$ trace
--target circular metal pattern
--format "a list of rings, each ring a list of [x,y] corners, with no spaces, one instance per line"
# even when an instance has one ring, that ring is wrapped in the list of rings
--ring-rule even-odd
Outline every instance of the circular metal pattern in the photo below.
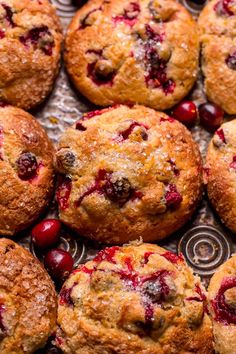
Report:
[[[63,18],[71,18],[74,14],[75,12],[78,8],[74,5],[73,4],[71,0],[52,0],[52,3],[56,6],[58,15],[62,17]]]
[[[68,252],[72,255],[74,262],[74,267],[76,267],[81,263],[82,263],[85,257],[86,249],[84,243],[74,239],[72,236],[67,233],[66,233],[61,236],[60,237],[60,241],[58,245],[56,247],[64,250]],[[30,246],[30,250],[34,256],[38,258],[42,262],[44,257],[45,252],[38,250],[34,245],[32,241],[31,240]]]
[[[199,225],[187,231],[181,239],[178,246],[178,252],[183,254],[188,264],[192,267],[194,272],[200,275],[205,277],[210,276],[214,273],[216,269],[230,257],[232,248],[230,243],[227,237],[218,229],[214,227],[206,225]]]

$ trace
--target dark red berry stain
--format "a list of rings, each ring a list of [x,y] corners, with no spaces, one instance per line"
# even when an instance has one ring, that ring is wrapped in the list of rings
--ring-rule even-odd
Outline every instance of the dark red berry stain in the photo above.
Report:
[[[121,247],[116,246],[112,246],[114,247],[106,248],[105,249],[98,252],[98,253],[93,260],[93,261],[98,262],[106,261],[111,263],[116,264],[116,260],[115,262],[114,258],[118,250],[119,252],[120,248]]]
[[[3,139],[4,141],[3,129],[4,128],[0,127],[0,160],[4,160],[3,151]]]
[[[177,190],[176,185],[172,184],[169,184],[167,187],[165,197],[167,207],[173,207],[173,208],[177,207],[181,203],[183,198]]]
[[[77,122],[76,123],[76,130],[82,131],[86,131],[88,129],[79,121]]]
[[[90,119],[96,116],[102,115],[110,110],[109,108],[105,108],[105,109],[88,112],[84,114],[83,115],[80,120],[76,122],[76,129],[81,131],[85,131],[87,128],[83,126],[82,122]]]
[[[135,2],[131,2],[124,10],[123,14],[113,17],[113,20],[115,24],[118,23],[123,22],[131,27],[133,27],[137,21],[137,19],[140,13],[141,9],[139,4]]]
[[[186,300],[191,301],[203,302],[206,301],[206,296],[202,291],[202,290],[198,284],[195,285],[195,290],[197,293],[198,295],[199,293],[199,297],[195,296],[186,298]]]
[[[6,13],[6,14],[5,18],[8,23],[11,27],[15,27],[15,24],[13,20],[13,14],[14,14],[12,10],[9,6],[5,4],[1,4],[1,5],[4,9]]]
[[[168,251],[163,254],[160,255],[165,258],[170,262],[174,264],[176,264],[180,262],[183,262],[184,260],[183,256],[182,254],[178,255],[175,254],[171,252]]]
[[[22,153],[16,162],[17,169],[17,173],[19,178],[25,181],[30,180],[32,180],[37,174],[38,167],[38,163],[36,157],[33,153],[29,152],[24,152],[26,153]]]
[[[153,252],[145,252],[144,254],[143,263],[144,265],[147,264],[151,255],[156,254]]]
[[[223,129],[218,129],[216,132],[216,133],[224,144],[226,144],[226,141]]]
[[[143,43],[145,53],[144,58],[144,63],[146,67],[146,71],[149,72],[145,76],[146,85],[154,89],[156,88],[160,88],[164,91],[165,95],[173,93],[176,85],[172,79],[168,78],[166,73],[167,65],[167,61],[161,58],[160,57],[154,45],[157,42],[162,42],[165,35],[156,33],[150,25],[146,23],[145,29],[146,27],[146,32],[147,40]]]
[[[118,140],[120,142],[127,140],[132,133],[135,128],[138,127],[142,127],[147,130],[150,128],[146,125],[145,124],[134,121],[135,122],[132,122],[128,128],[118,133],[118,136],[116,140]],[[147,134],[144,134],[143,136],[143,140],[147,140],[148,137]]]
[[[122,206],[129,200],[135,198],[140,198],[134,193],[138,192],[133,189],[129,183],[128,179],[124,178],[120,178],[116,181],[112,181],[112,172],[109,172],[103,169],[100,169],[96,177],[95,176],[95,181],[87,191],[83,193],[75,204],[76,208],[80,206],[84,198],[94,193],[102,194],[109,198],[112,201],[117,203]]]
[[[226,65],[231,69],[234,70],[236,70],[236,52],[233,52],[235,53],[229,55],[225,60]]]
[[[236,169],[236,154],[234,157],[233,155],[233,160],[230,164],[230,168]]]
[[[208,177],[210,174],[210,168],[206,167],[203,168],[204,174]]]
[[[170,158],[167,162],[171,165],[172,170],[175,176],[179,176],[180,174],[180,172],[176,165],[176,163],[171,159]]]
[[[42,27],[37,27],[33,28],[27,32],[24,36],[20,36],[20,40],[22,44],[24,44],[27,48],[30,44],[31,45],[35,48],[33,49],[39,48],[43,51],[45,55],[51,56],[53,51],[53,48],[55,45],[52,35],[48,27],[46,26],[40,26]],[[47,37],[53,39],[49,41],[48,42]]]
[[[210,301],[215,314],[215,320],[219,322],[226,324],[224,325],[236,324],[236,309],[227,304],[225,300],[225,292],[230,289],[236,287],[236,277],[231,277],[224,279],[216,296],[214,300]]]
[[[234,13],[231,8],[233,6],[234,2],[234,0],[220,0],[219,3],[218,1],[214,7],[215,12],[220,16],[229,16],[229,17],[234,15]]]
[[[0,30],[0,39],[6,38],[5,37],[5,33],[1,28]]]
[[[3,322],[3,315],[6,310],[6,306],[4,304],[0,304],[0,328],[1,332],[5,333],[6,332],[6,328]]]
[[[166,122],[173,123],[175,122],[175,119],[171,117],[161,117],[160,119],[160,123]]]
[[[60,296],[59,301],[60,305],[64,305],[73,306],[73,301],[71,297],[71,294],[74,288],[78,283],[76,282],[74,282],[73,286],[69,288],[63,287],[61,291],[60,292]]]
[[[84,29],[87,27],[92,26],[88,23],[90,22],[86,22],[89,20],[90,15],[98,11],[102,11],[102,7],[98,7],[100,8],[96,8],[88,12],[86,16],[82,19],[80,23],[79,30]]]
[[[70,177],[66,176],[60,176],[58,186],[56,193],[56,197],[57,201],[59,204],[60,209],[63,210],[67,209],[69,206],[69,199],[72,187],[72,182]]]

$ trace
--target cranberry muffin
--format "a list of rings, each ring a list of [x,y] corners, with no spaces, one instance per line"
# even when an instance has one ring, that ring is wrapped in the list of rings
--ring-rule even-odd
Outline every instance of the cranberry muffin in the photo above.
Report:
[[[58,72],[62,37],[59,20],[53,7],[48,0],[0,0],[0,99],[20,108],[29,109],[41,103],[50,92],[52,88],[54,80]]]
[[[44,130],[36,120],[29,114],[18,108],[10,106],[0,107],[0,209],[0,235],[13,235],[28,226],[39,217],[49,202],[53,189],[54,176],[53,165],[53,157],[54,149]]]
[[[221,106],[226,113],[230,114],[236,114],[236,100],[235,102],[236,90],[235,84],[236,76],[236,45],[234,40],[236,33],[236,8],[234,0],[213,0],[208,2],[199,17],[199,25],[201,34],[200,38],[202,49],[202,69],[205,80],[205,90],[209,100]]]
[[[213,331],[215,343],[215,349],[218,354],[236,354],[236,281],[236,256],[234,255],[233,257],[220,266],[212,278],[208,290],[208,296],[209,306],[208,306],[213,324]]]
[[[192,271],[186,264],[183,258],[155,245],[147,244],[121,246],[113,246],[98,253],[94,260],[82,265],[74,271],[64,285],[59,295],[58,316],[57,320],[59,327],[56,338],[56,343],[65,353],[82,354],[114,353],[119,354],[177,354],[194,353],[208,354],[213,353],[212,344],[212,333],[210,320],[204,311],[206,296],[198,278],[194,277]]]
[[[9,239],[0,239],[0,350],[1,354],[15,354],[32,353],[36,350],[44,346],[49,336],[55,329],[56,321],[57,301],[56,294],[53,283],[45,270],[37,259],[32,256],[29,252]]]
[[[219,215],[223,223],[234,232],[236,232],[236,197],[235,193],[236,183],[236,120],[231,121],[223,124],[215,133],[209,145],[206,159],[205,178],[205,182],[207,183],[207,187],[209,199]]]
[[[142,237],[146,241],[152,241],[162,239],[179,228],[189,219],[196,207],[201,195],[202,173],[202,168],[199,150],[190,133],[181,123],[164,114],[142,106],[129,107],[124,105],[87,113],[73,126],[66,131],[61,138],[56,155],[57,170],[62,174],[57,191],[57,198],[59,205],[60,219],[83,235],[102,242],[119,244]]]
[[[172,107],[188,93],[195,82],[198,68],[198,31],[195,23],[191,16],[184,7],[174,0],[136,0],[132,1],[116,0],[107,1],[101,0],[91,0],[77,12],[69,27],[66,39],[65,58],[66,66],[71,78],[77,89],[91,101],[97,105],[106,106],[116,103],[137,103],[157,109],[162,110]]]

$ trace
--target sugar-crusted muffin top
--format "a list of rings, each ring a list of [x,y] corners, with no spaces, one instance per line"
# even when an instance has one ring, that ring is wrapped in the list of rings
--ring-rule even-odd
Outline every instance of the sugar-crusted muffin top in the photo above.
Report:
[[[201,161],[199,151],[191,136],[190,132],[179,122],[164,114],[141,106],[119,106],[84,114],[82,118],[62,135],[56,155],[57,169],[62,174],[57,193],[61,219],[81,233],[92,238],[112,243],[120,243],[141,237],[145,240],[152,240],[162,238],[174,231],[188,219],[195,208],[201,194]]]
[[[155,245],[146,244],[107,248],[98,253],[94,260],[82,265],[74,271],[64,285],[59,296],[58,322],[59,328],[56,339],[56,344],[66,353],[83,353],[100,353],[102,348],[105,354],[115,352],[120,353],[174,353],[191,352],[194,347],[195,353],[212,353],[212,337],[209,319],[204,310],[206,296],[198,278],[194,277],[191,270],[187,267],[182,256],[178,256]]]
[[[236,174],[236,120],[231,121],[223,124],[215,133],[209,145],[206,160],[205,177],[205,181],[207,184],[209,198],[220,217],[227,227],[229,227],[232,231],[236,231],[236,205],[235,188],[236,184],[235,180]]]
[[[216,351],[222,354],[231,354],[235,353],[236,342],[235,338],[236,332],[236,256],[234,255],[233,257],[220,266],[211,279],[208,290],[208,299],[211,318],[213,322],[213,330],[215,342],[215,347]]]
[[[44,99],[51,89],[56,74],[57,74],[60,55],[60,50],[62,38],[60,24],[54,8],[48,0],[0,0],[0,99],[22,108],[28,109],[38,104]]]
[[[198,33],[196,25],[191,16],[183,6],[172,0],[151,1],[143,0],[126,1],[118,0],[107,1],[98,0],[90,1],[77,12],[69,27],[66,40],[65,57],[68,71],[78,89],[94,103],[104,106],[116,103],[138,103],[157,109],[166,109],[174,105],[186,95],[191,88],[196,78],[198,63]]]
[[[0,107],[0,191],[0,234],[5,235],[12,235],[26,227],[39,216],[46,206],[52,190],[53,184],[53,155],[54,149],[45,131],[35,119],[31,115],[20,109],[10,106]]]
[[[12,241],[7,239],[0,239],[0,352],[3,354],[16,353],[18,354],[31,353],[44,346],[50,334],[55,330],[57,305],[56,300],[56,293],[52,281],[38,260],[23,248]]]

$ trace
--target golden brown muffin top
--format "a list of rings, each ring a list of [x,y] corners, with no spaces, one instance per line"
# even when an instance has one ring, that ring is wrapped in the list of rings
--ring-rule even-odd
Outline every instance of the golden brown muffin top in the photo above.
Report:
[[[200,153],[189,132],[182,124],[167,115],[142,106],[119,106],[98,111],[87,113],[73,126],[66,131],[61,137],[56,155],[58,171],[66,176],[59,186],[57,194],[60,211],[60,218],[83,235],[99,240],[111,243],[120,243],[141,237],[146,241],[162,238],[174,231],[188,219],[195,208],[201,194],[201,179],[202,173]]]
[[[0,239],[0,352],[3,354],[15,354],[32,353],[39,348],[44,346],[49,336],[55,328],[56,320],[56,311],[57,307],[55,290],[52,281],[38,260],[22,247],[10,240],[6,239]]]
[[[46,133],[39,123],[32,116],[21,109],[10,106],[0,107],[0,183],[1,187],[0,198],[0,234],[5,235],[13,235],[18,231],[26,227],[39,216],[46,206],[52,190],[53,182],[53,147]]]
[[[113,246],[98,253],[94,260],[86,263],[75,270],[63,286],[59,296],[58,320],[59,328],[56,339],[56,344],[66,353],[86,354],[95,353],[157,354],[170,353],[212,353],[212,336],[210,322],[204,311],[205,294],[198,278],[194,277],[191,270],[184,262],[183,258],[155,245],[147,244],[121,246]]]
[[[218,353],[223,354],[236,354],[236,281],[236,256],[234,255],[233,257],[220,266],[211,279],[208,291],[208,297],[210,313],[213,324],[213,330],[215,342],[215,348]]]
[[[108,1],[96,0],[90,1],[77,12],[69,27],[66,42],[65,58],[68,71],[77,88],[94,103],[105,106],[115,103],[137,103],[161,110],[171,107],[187,94],[195,81],[198,67],[198,31],[196,25],[191,16],[184,7],[174,0],[136,0],[132,1],[114,0]]]

